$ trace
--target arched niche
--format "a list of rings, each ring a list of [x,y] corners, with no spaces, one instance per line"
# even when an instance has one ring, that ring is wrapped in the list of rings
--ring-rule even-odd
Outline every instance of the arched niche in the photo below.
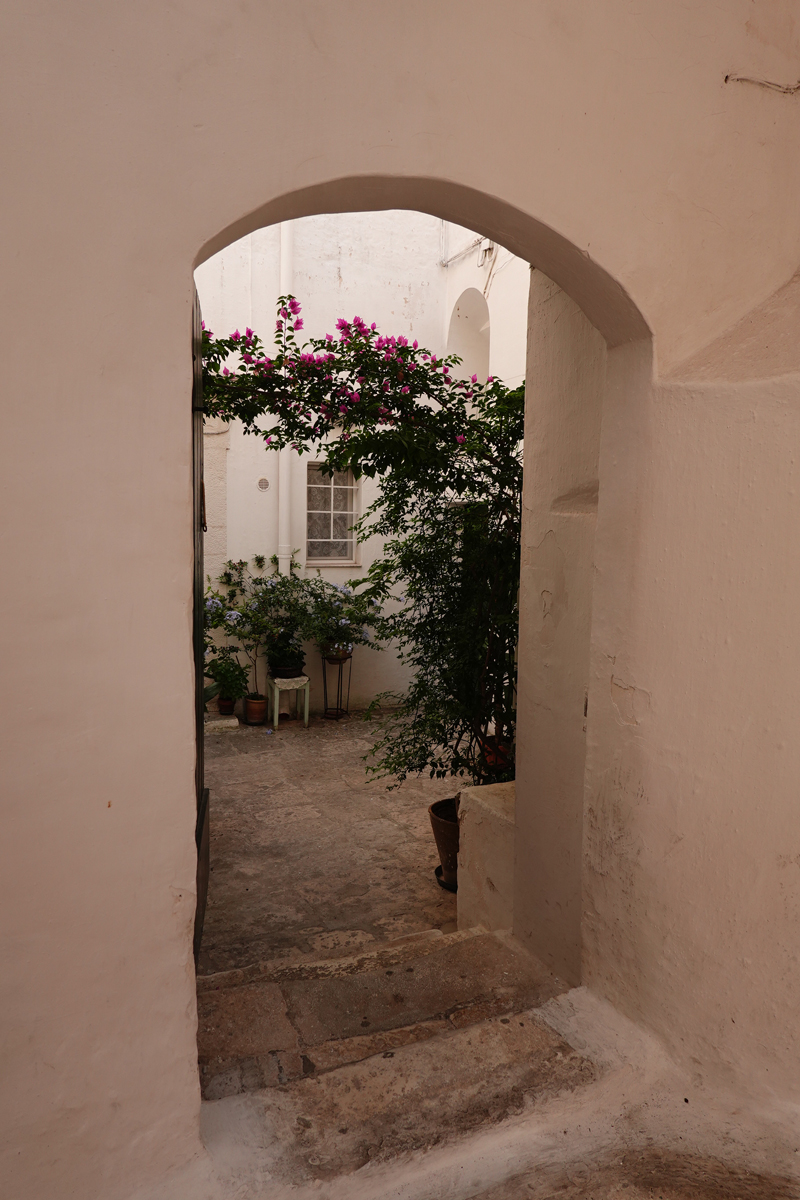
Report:
[[[454,371],[455,377],[467,379],[475,374],[482,383],[489,374],[490,350],[490,316],[487,300],[477,288],[468,288],[458,297],[451,314],[447,342],[447,353],[456,355],[463,361]]]

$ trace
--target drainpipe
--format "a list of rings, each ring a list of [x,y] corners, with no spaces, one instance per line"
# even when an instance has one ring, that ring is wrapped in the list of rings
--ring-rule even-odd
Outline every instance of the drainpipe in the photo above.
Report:
[[[278,475],[278,560],[280,573],[289,575],[292,551],[291,538],[291,485],[292,451],[288,446],[279,450]],[[279,294],[284,295],[293,291],[293,228],[291,222],[280,222]]]

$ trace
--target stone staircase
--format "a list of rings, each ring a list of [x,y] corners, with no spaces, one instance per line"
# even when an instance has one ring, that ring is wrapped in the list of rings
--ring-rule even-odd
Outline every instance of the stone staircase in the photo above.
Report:
[[[596,1070],[535,1014],[537,1008],[567,987],[504,935],[475,930],[446,934],[433,930],[389,942],[358,956],[263,963],[198,979],[199,1053],[203,1098],[214,1101],[250,1092],[279,1151],[277,1177],[297,1181],[330,1178],[412,1150],[424,1149],[521,1112],[539,1097],[588,1083]]]

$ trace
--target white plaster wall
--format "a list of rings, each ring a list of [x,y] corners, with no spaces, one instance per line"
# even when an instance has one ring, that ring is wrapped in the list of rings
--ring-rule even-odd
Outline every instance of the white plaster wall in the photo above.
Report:
[[[796,597],[795,378],[772,381],[768,345],[750,382],[651,391],[652,362],[636,341],[653,332],[656,372],[672,371],[785,285],[800,263],[800,133],[794,96],[724,80],[731,72],[789,84],[796,80],[800,41],[794,0],[683,5],[500,0],[409,4],[415,53],[385,53],[398,40],[395,6],[318,3],[220,8],[219,4],[106,6],[38,0],[5,13],[2,290],[6,358],[1,473],[4,521],[0,660],[4,666],[1,1009],[4,1031],[1,1171],[8,1194],[36,1200],[62,1195],[122,1200],[200,1155],[191,941],[194,901],[194,739],[191,639],[191,268],[226,244],[259,227],[320,211],[409,207],[479,230],[538,267],[568,293],[610,345],[601,445],[588,740],[588,795],[597,795],[619,761],[626,800],[609,806],[608,853],[588,891],[585,974],[705,1072],[737,1070],[742,1104],[766,1075],[783,1112],[797,1102],[795,799],[800,787],[800,744],[790,733],[800,661]],[[620,686],[651,693],[650,716],[611,702],[608,655],[617,656]],[[464,103],[464,63],[481,62]]]
[[[587,753],[583,940],[585,981],[652,1028],[705,1081],[722,1071],[740,1095],[797,1097],[800,1032],[796,1003],[800,982],[797,935],[800,914],[800,827],[797,806],[800,776],[797,736],[798,666],[795,632],[800,573],[795,534],[800,522],[800,373],[784,373],[780,340],[768,323],[743,355],[750,322],[744,322],[723,359],[714,347],[685,380],[653,386],[634,410],[618,383],[629,349],[612,350],[602,436]],[[759,360],[763,372],[771,349],[776,377],[754,381],[749,366]],[[800,306],[794,305],[795,346],[800,332]]]
[[[584,707],[588,688],[601,421],[605,391],[606,343],[573,301],[540,271],[533,271],[530,286],[528,373],[526,388],[525,457],[521,559],[516,802],[517,839],[515,868],[514,929],[520,940],[570,983],[581,980],[581,875],[586,722]]]
[[[474,244],[478,238],[474,231],[443,221],[443,257],[449,264],[446,270],[446,307],[447,329],[460,296],[469,288],[474,288],[484,296],[489,309],[490,329],[489,372],[512,388],[524,381],[526,368],[527,314],[530,268],[528,262],[514,254],[502,245],[485,238]]]
[[[290,222],[291,264],[282,268],[279,226],[258,230],[219,252],[196,270],[195,277],[205,322],[214,333],[225,335],[249,325],[271,346],[277,296],[284,285],[303,303],[303,338],[334,333],[337,318],[360,315],[383,331],[416,339],[435,353],[443,354],[442,330],[446,299],[445,272],[441,265],[441,221],[413,210],[364,213],[325,214]],[[216,550],[220,537],[207,538],[206,571],[214,579],[226,558],[251,560],[254,554],[278,554],[278,455],[235,423],[231,425],[226,463],[226,496],[217,485],[217,449],[213,434],[205,437],[206,454],[213,457],[214,490],[206,486],[210,534],[223,520],[227,528],[226,552],[221,558]],[[390,647],[378,652],[357,647],[352,664],[351,707],[363,707],[382,691],[403,692],[410,677]],[[291,480],[289,491],[291,546],[305,571],[306,545],[306,457],[290,452],[285,457]],[[321,566],[322,575],[335,584],[362,577],[382,551],[383,540],[375,538],[357,548],[355,564]],[[308,645],[306,666],[312,682],[311,709],[319,712],[323,703],[321,664],[317,650]],[[358,485],[358,511],[364,512],[377,494],[374,482],[364,479]],[[259,491],[258,480],[263,477],[271,481],[268,492]]]

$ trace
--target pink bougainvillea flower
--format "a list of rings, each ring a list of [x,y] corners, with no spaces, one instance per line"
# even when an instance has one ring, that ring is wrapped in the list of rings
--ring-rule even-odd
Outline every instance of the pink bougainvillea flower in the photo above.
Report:
[[[254,335],[254,331],[250,327],[246,327],[245,335],[247,339],[251,339]]]
[[[339,408],[339,412],[341,413],[345,413],[348,411],[346,405],[340,405]]]
[[[449,372],[449,367],[445,364],[442,369],[444,374],[448,374]]]
[[[238,327],[231,336],[231,340],[235,342],[241,339],[241,335],[239,329],[238,331]]]
[[[303,318],[300,317],[295,320],[293,327],[295,331],[299,331],[303,328],[304,324]]]
[[[490,383],[494,382],[494,376],[490,375],[488,376],[487,377],[487,384]]]
[[[471,382],[474,384],[478,382],[478,378],[476,373],[471,376]]]
[[[265,440],[267,445],[269,445],[272,441],[272,437],[270,436],[268,436]]]
[[[401,394],[405,394],[403,395],[409,394],[409,390],[410,390],[408,386],[404,386],[401,390]]]
[[[460,434],[456,436],[456,440],[458,444],[463,444],[466,440],[464,435]]]
[[[281,332],[283,329],[283,321],[279,319],[279,320],[276,321],[276,331]]]
[[[418,350],[418,341],[415,339],[412,344],[414,350]]]
[[[231,373],[227,367],[224,367],[222,372],[223,376],[229,376]]]
[[[298,315],[301,311],[301,305],[299,301],[293,298],[289,302],[288,306],[289,310],[293,315]]]

